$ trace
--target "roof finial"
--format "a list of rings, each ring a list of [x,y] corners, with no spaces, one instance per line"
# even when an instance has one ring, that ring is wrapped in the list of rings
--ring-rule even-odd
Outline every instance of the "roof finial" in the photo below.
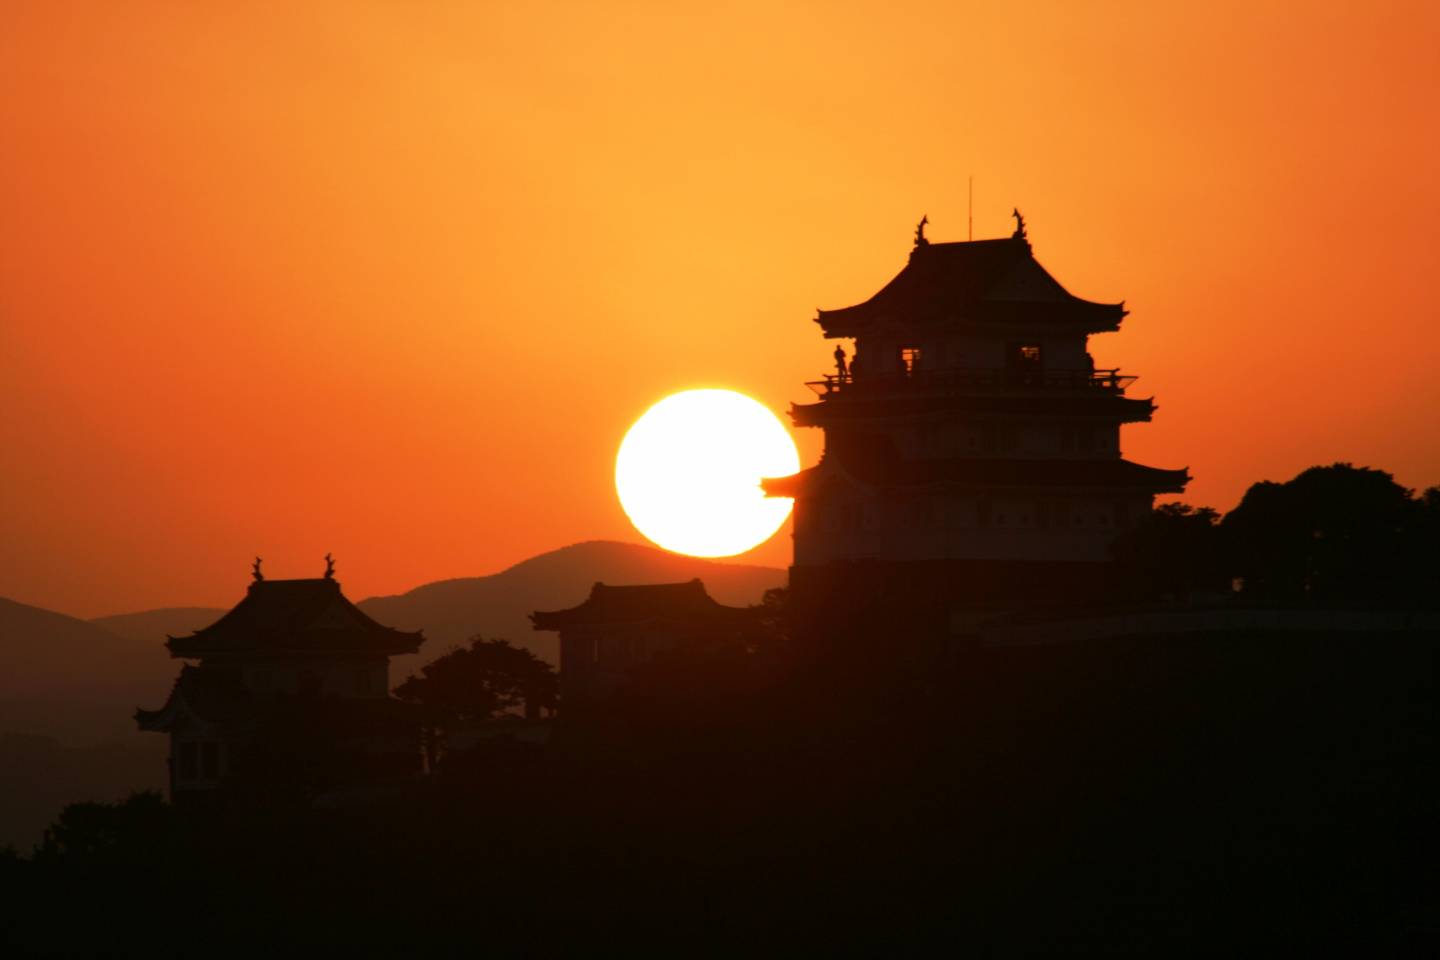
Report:
[[[255,582],[260,582],[264,580],[264,576],[261,570],[262,558],[256,555],[252,568],[252,577]]]
[[[1017,225],[1013,237],[1015,239],[1026,239],[1026,233],[1025,220],[1016,207],[1012,211],[1012,215],[1016,220]]]
[[[334,580],[334,562],[330,553],[325,554],[326,565],[326,569],[323,577],[328,580]]]
[[[919,247],[928,245],[930,241],[925,236],[925,228],[928,222],[928,215],[922,215],[922,219],[919,222],[916,228],[914,246]]]

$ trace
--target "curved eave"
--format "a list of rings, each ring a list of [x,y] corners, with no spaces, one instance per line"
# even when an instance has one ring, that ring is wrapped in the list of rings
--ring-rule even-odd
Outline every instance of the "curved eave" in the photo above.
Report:
[[[1104,492],[1134,492],[1154,495],[1183,492],[1190,480],[1188,468],[1173,470],[1149,467],[1124,460],[1090,461],[1048,461],[975,458],[947,461],[931,461],[871,464],[872,469],[854,471],[824,464],[791,476],[761,480],[766,495],[792,497],[801,500],[819,495],[824,487],[842,474],[873,493],[900,494],[928,491],[1039,491],[1078,490]]]
[[[815,482],[814,474],[816,470],[812,469],[788,476],[775,478],[765,478],[760,481],[761,487],[767,497],[786,498],[799,498],[812,493]]]
[[[864,335],[873,326],[895,322],[932,327],[948,325],[1053,326],[1079,330],[1091,334],[1118,331],[1127,312],[1122,303],[1110,304],[1077,299],[1067,302],[992,300],[962,311],[931,310],[925,311],[892,309],[868,302],[834,310],[819,310],[815,319],[826,338],[851,338]]]
[[[138,707],[133,716],[140,731],[147,732],[164,732],[168,729],[171,712],[168,705],[158,710],[145,710]]]
[[[1122,423],[1146,422],[1150,420],[1156,408],[1152,398],[1131,398],[1114,395],[1047,397],[972,394],[968,395],[928,396],[909,394],[883,394],[870,396],[839,397],[810,404],[792,404],[789,414],[796,426],[813,427],[848,421],[923,416],[929,413],[957,413],[991,418],[1047,416],[1115,419]]]
[[[745,608],[729,607],[716,603],[714,609],[678,613],[666,612],[643,618],[600,618],[578,608],[556,611],[537,611],[530,614],[533,629],[537,631],[557,631],[578,627],[595,627],[634,626],[656,623],[720,623],[729,621],[738,622],[749,618],[752,614]]]

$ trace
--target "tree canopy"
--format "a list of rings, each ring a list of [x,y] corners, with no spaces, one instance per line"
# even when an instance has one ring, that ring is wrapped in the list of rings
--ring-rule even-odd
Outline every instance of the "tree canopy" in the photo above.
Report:
[[[1422,533],[1436,500],[1433,491],[1418,499],[1387,472],[1343,463],[1307,469],[1286,483],[1261,482],[1253,485],[1221,525],[1234,574],[1243,580],[1243,594],[1269,603],[1330,606],[1409,606],[1432,601],[1423,595],[1425,580],[1434,581],[1433,548],[1426,550]]]
[[[554,711],[558,698],[558,678],[553,668],[529,651],[515,646],[502,639],[486,639],[478,635],[470,639],[469,646],[455,649],[422,668],[420,676],[412,675],[393,690],[398,699],[432,708],[446,721],[491,719],[522,708],[527,717],[538,718],[545,711]]]
[[[1224,589],[1233,581],[1244,599],[1264,605],[1351,608],[1422,608],[1436,606],[1440,586],[1440,488],[1430,488],[1418,496],[1381,470],[1338,463],[1309,468],[1287,482],[1262,481],[1251,486],[1235,509],[1221,519],[1214,509],[1175,503],[1160,506],[1139,525],[1117,539],[1112,549],[1123,582],[1133,595],[1158,597]]]

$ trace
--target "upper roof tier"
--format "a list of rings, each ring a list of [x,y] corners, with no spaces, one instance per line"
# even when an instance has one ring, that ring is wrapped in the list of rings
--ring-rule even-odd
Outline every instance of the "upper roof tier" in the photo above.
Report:
[[[236,655],[333,654],[353,653],[388,655],[416,652],[424,639],[422,632],[402,632],[378,623],[359,610],[342,593],[337,581],[327,578],[284,580],[257,580],[251,584],[244,600],[214,623],[186,637],[170,637],[167,644],[172,656],[183,658]]]
[[[599,582],[595,583],[588,598],[578,606],[558,611],[536,611],[530,615],[536,630],[559,630],[578,625],[594,626],[616,624],[633,624],[659,620],[693,622],[697,621],[738,620],[751,616],[747,609],[722,605],[710,597],[699,578],[681,583],[612,586]]]
[[[1035,260],[1026,236],[1019,229],[1011,238],[931,244],[921,233],[905,267],[875,295],[862,303],[834,310],[820,310],[816,319],[827,337],[852,337],[866,334],[876,325],[933,325],[945,323],[1061,324],[1093,332],[1116,330],[1126,313],[1123,302],[1112,304],[1087,301],[1072,295]]]

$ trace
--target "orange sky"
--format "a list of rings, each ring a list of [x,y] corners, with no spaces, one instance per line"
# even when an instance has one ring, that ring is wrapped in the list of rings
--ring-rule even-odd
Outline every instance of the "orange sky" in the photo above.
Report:
[[[240,596],[257,552],[273,576],[318,575],[330,550],[351,596],[400,591],[433,578],[488,573],[544,549],[587,538],[636,538],[613,496],[612,456],[628,423],[667,392],[699,385],[735,387],[782,411],[830,362],[812,315],[868,297],[903,265],[916,219],[928,212],[932,240],[965,238],[967,175],[975,176],[975,236],[1008,235],[1012,204],[1025,211],[1036,256],[1078,296],[1128,302],[1125,330],[1093,341],[1097,361],[1141,376],[1131,393],[1158,397],[1156,422],[1124,429],[1127,457],[1195,474],[1188,500],[1229,509],[1248,483],[1342,458],[1391,470],[1408,486],[1439,484],[1436,276],[1439,272],[1440,6],[1428,3],[785,3],[629,4],[33,2],[6,0],[0,21],[0,595],[87,616],[168,604],[228,604]],[[746,558],[783,566],[790,548],[784,533]],[[806,464],[818,454],[818,436],[799,435]]]

